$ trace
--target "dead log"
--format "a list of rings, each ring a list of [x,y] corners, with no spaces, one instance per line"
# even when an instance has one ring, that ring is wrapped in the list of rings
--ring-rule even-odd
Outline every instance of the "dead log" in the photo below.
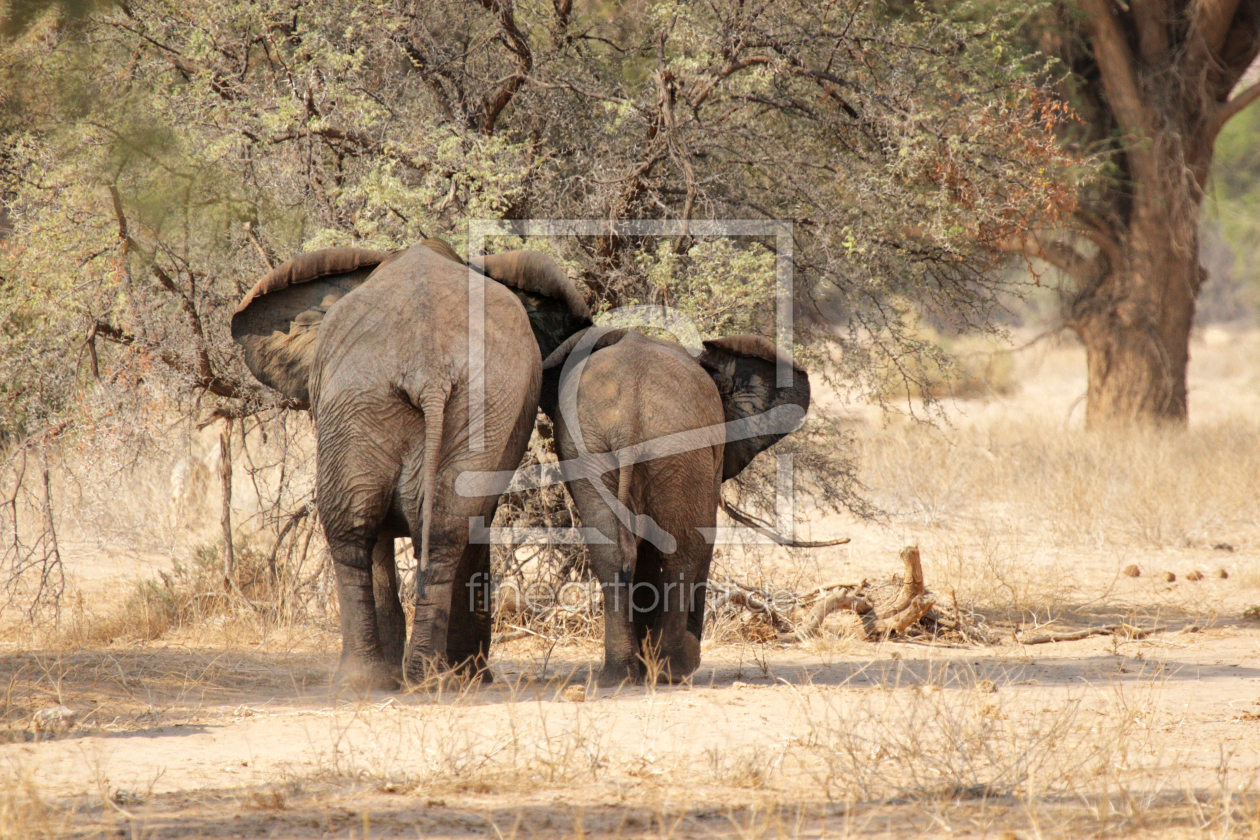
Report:
[[[775,606],[772,599],[762,592],[738,581],[722,582],[709,582],[710,591],[721,594],[708,612],[710,617],[715,617],[724,609],[728,607],[742,608],[754,614],[766,615],[775,629],[782,635],[793,638],[790,632],[791,624]]]
[[[867,630],[868,637],[881,640],[903,632],[921,619],[932,609],[936,601],[935,596],[930,594],[922,594],[915,597],[899,611],[885,618],[874,617],[875,613],[865,615],[863,623]]]
[[[892,602],[881,607],[880,612],[898,614],[905,610],[915,600],[926,593],[919,549],[917,546],[907,546],[901,550],[900,555],[905,567],[905,573],[900,591]]]
[[[796,630],[795,637],[796,641],[803,641],[812,637],[820,630],[826,618],[831,614],[840,610],[851,610],[860,616],[872,612],[872,606],[861,594],[846,590],[830,592],[812,608]]]
[[[856,588],[827,593],[810,611],[798,627],[796,633],[783,640],[803,641],[817,634],[827,616],[839,610],[848,609],[861,616],[863,629],[869,640],[881,640],[903,632],[928,614],[936,603],[935,596],[926,591],[919,549],[915,546],[907,546],[899,553],[905,568],[900,587],[891,597],[878,602],[865,591],[866,582]]]

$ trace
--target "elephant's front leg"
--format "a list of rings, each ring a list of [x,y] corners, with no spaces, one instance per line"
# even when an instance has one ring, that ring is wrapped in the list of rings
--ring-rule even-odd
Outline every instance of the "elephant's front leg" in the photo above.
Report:
[[[377,629],[384,661],[392,668],[397,668],[400,677],[406,642],[406,618],[399,598],[397,568],[395,557],[395,540],[391,538],[378,538],[372,556],[372,580]]]
[[[465,548],[456,573],[447,637],[446,660],[454,667],[485,682],[492,682],[492,675],[488,667],[488,660],[493,618],[490,610],[492,581],[490,567],[490,543],[469,543]],[[493,522],[493,508],[483,521]]]
[[[379,688],[391,690],[398,688],[399,666],[387,663],[383,655],[377,621],[371,566],[371,548],[342,542],[330,544],[333,557],[341,616],[343,647],[337,677],[340,684],[363,688]]]
[[[467,545],[467,520],[435,507],[430,532],[429,566],[427,570],[417,569],[416,601],[405,667],[406,676],[409,682],[420,684],[433,675],[447,670],[452,664],[448,657],[453,599],[468,596],[464,588],[455,586],[461,559]],[[422,541],[419,527],[413,529],[412,538],[418,560]]]

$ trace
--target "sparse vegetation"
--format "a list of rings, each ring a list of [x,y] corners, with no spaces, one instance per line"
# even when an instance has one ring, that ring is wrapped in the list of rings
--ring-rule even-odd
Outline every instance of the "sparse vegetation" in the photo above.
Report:
[[[0,839],[126,836],[414,837],[435,835],[792,838],[817,836],[1120,837],[1160,834],[1216,840],[1260,835],[1260,708],[1253,682],[1260,604],[1260,336],[1218,326],[1195,336],[1188,427],[1082,430],[1087,385],[1083,347],[1028,329],[1006,353],[1004,311],[1044,278],[1013,270],[1003,255],[1045,225],[1063,233],[1079,207],[1073,184],[1097,176],[1103,205],[1123,186],[1055,137],[1082,124],[1051,97],[1053,79],[1031,74],[1010,34],[1053,7],[976,17],[987,3],[573,3],[568,0],[301,4],[291,9],[228,0],[12,3],[0,36],[0,534]],[[312,421],[250,386],[225,324],[244,287],[294,250],[352,243],[387,249],[439,234],[464,249],[467,220],[528,218],[791,219],[798,358],[815,372],[810,424],[773,450],[793,457],[795,498],[775,509],[778,463],[763,456],[727,494],[812,541],[847,535],[847,545],[787,550],[746,532],[714,553],[701,669],[684,685],[669,685],[653,662],[644,685],[595,685],[602,644],[601,603],[580,545],[494,545],[493,683],[445,673],[386,696],[334,690],[340,615],[315,501]],[[633,236],[624,229],[582,238],[491,237],[490,248],[545,248],[563,264],[601,317],[620,304],[668,304],[703,332],[769,331],[781,242],[771,237]],[[494,526],[567,528],[581,524],[558,486],[506,497]],[[1105,218],[1088,275],[1113,282],[1108,253],[1131,228]],[[406,612],[415,595],[413,546],[396,544]],[[1246,210],[1253,184],[1222,183],[1222,206]],[[919,545],[927,597],[897,553]],[[1228,158],[1250,166],[1245,133],[1230,127]],[[877,620],[931,606],[891,634]],[[1231,243],[1247,242],[1252,228],[1232,219]],[[1147,8],[1114,3],[1126,26]],[[540,434],[528,457],[555,458]],[[1092,57],[1072,54],[1069,68],[1090,72]],[[1130,141],[1104,131],[1113,152]]]
[[[391,838],[458,822],[521,837],[582,831],[638,836],[792,837],[825,826],[829,834],[875,823],[905,837],[937,830],[1059,834],[1165,832],[1194,837],[1247,837],[1260,810],[1260,763],[1231,741],[1255,725],[1254,696],[1235,665],[1246,666],[1257,628],[1242,614],[1260,598],[1249,554],[1260,526],[1247,504],[1259,438],[1230,413],[1179,436],[1072,434],[1034,415],[1066,412],[1074,392],[1056,392],[1046,381],[1078,351],[1065,347],[1017,365],[1022,387],[1006,401],[961,403],[946,429],[896,423],[859,429],[866,488],[885,510],[882,523],[826,516],[815,527],[855,537],[849,545],[811,552],[723,545],[714,579],[803,592],[822,584],[885,583],[900,568],[896,546],[919,543],[927,582],[947,618],[957,610],[991,637],[935,644],[873,643],[834,615],[806,642],[785,644],[772,618],[743,608],[723,611],[706,633],[705,666],[688,687],[594,688],[587,680],[601,650],[597,612],[501,615],[491,665],[494,685],[438,677],[399,696],[356,699],[326,693],[338,637],[332,617],[301,611],[270,619],[224,588],[217,548],[194,541],[182,565],[110,599],[94,599],[75,577],[59,635],[11,626],[0,661],[6,741],[16,763],[4,805],[29,835],[164,825],[264,826],[298,837],[336,830]],[[271,597],[267,552],[241,544],[237,553],[242,593],[259,604]],[[78,713],[68,729],[39,729],[33,718],[60,703]],[[557,567],[522,554],[524,580],[540,580]],[[90,750],[132,733],[147,733],[107,759]],[[1082,636],[1079,630],[1102,625],[1165,631]],[[1107,508],[1118,495],[1144,500],[1151,509]],[[1025,646],[1015,639],[1056,635],[1078,641]],[[1158,483],[1185,488],[1185,498],[1160,497]],[[1190,570],[1230,570],[1191,582]],[[48,774],[53,766],[79,768],[69,777]],[[1135,561],[1143,570],[1135,579],[1121,570]]]

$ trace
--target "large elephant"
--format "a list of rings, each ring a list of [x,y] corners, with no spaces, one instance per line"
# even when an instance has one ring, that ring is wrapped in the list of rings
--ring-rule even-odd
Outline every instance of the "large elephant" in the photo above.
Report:
[[[456,495],[452,485],[463,470],[514,470],[524,453],[537,412],[541,357],[591,321],[585,303],[556,264],[540,253],[523,251],[487,256],[471,271],[445,242],[430,240],[397,253],[336,248],[298,255],[266,275],[243,300],[232,319],[232,333],[255,377],[311,410],[317,437],[317,505],[334,562],[344,644],[338,674],[343,683],[371,687],[396,688],[405,665],[408,678],[419,679],[433,667],[463,667],[483,672],[491,633],[488,604],[470,602],[464,591],[474,573],[489,573],[489,545],[468,542],[471,517],[492,521],[499,497]],[[416,606],[409,645],[397,585],[394,538],[411,536],[419,559]],[[484,299],[481,352],[470,355],[470,295]]]
[[[800,425],[810,401],[808,374],[792,365],[790,386],[777,387],[778,355],[772,344],[759,336],[741,335],[706,341],[696,359],[683,346],[631,331],[594,328],[573,336],[545,359],[541,407],[551,418],[564,477],[585,526],[601,532],[602,542],[589,545],[592,567],[604,593],[605,659],[600,681],[641,680],[646,662],[655,660],[665,678],[676,681],[690,675],[699,665],[707,581],[713,548],[714,529],[722,482],[737,476],[757,454]]]

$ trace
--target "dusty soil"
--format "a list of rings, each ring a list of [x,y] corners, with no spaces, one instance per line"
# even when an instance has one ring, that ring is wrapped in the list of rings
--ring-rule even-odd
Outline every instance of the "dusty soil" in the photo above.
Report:
[[[564,698],[565,687],[585,684],[600,655],[594,642],[525,638],[495,647],[492,685],[440,684],[396,695],[334,696],[327,685],[338,641],[331,625],[256,634],[219,627],[190,628],[150,641],[55,649],[18,638],[0,645],[0,687],[4,687],[0,837],[509,837],[609,835],[624,837],[1038,836],[1057,834],[1123,836],[1252,836],[1260,825],[1260,624],[1245,613],[1260,601],[1260,519],[1253,513],[1196,519],[1174,538],[1144,538],[1105,523],[1081,539],[1057,537],[1077,525],[1064,510],[1033,507],[977,490],[966,475],[993,460],[975,443],[1030,425],[1079,433],[1085,372],[1079,348],[1039,346],[1018,356],[1019,391],[1013,396],[957,403],[904,470],[874,469],[863,478],[890,515],[878,523],[812,514],[806,536],[849,533],[850,545],[790,556],[781,552],[728,568],[793,585],[889,576],[903,544],[920,545],[929,589],[958,597],[987,618],[997,644],[866,642],[832,621],[824,637],[800,644],[706,641],[703,666],[688,685],[589,690],[583,703]],[[1195,428],[1254,420],[1260,399],[1260,336],[1215,331],[1197,339],[1191,395]],[[1033,646],[1018,643],[1012,633],[1037,626],[1070,629],[1119,622],[1153,631],[1142,639],[1111,635]],[[72,584],[90,600],[163,559],[146,557],[111,577],[96,554],[84,557]],[[909,435],[863,406],[843,408],[878,461]],[[77,714],[70,726],[38,722],[40,711],[62,704]],[[1260,471],[1260,451],[1235,452],[1241,470]],[[1180,515],[1172,508],[1134,513],[1135,523]],[[1132,562],[1143,570],[1135,579],[1120,571]],[[1082,531],[1096,527],[1084,510]]]

